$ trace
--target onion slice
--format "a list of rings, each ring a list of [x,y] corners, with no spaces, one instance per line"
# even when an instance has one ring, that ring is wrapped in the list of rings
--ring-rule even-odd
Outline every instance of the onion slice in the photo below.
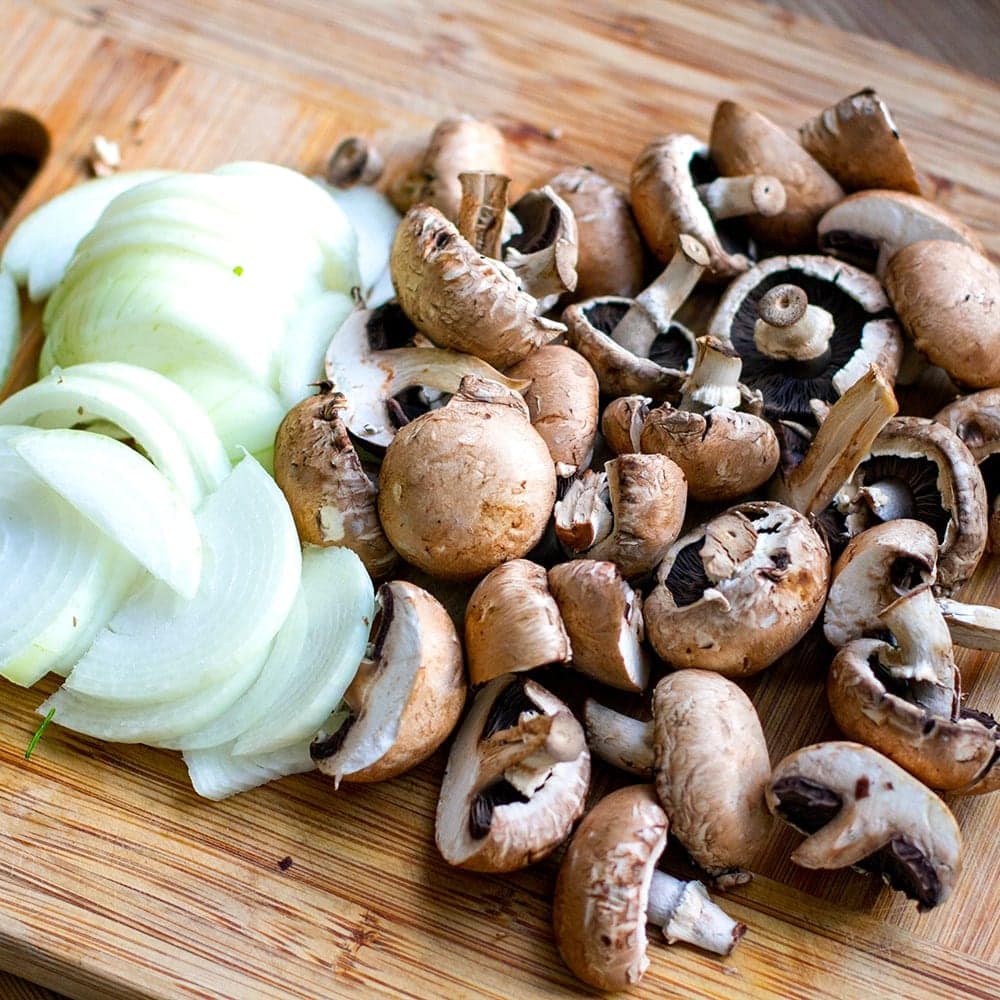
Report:
[[[194,790],[202,797],[216,801],[247,791],[271,781],[290,775],[314,770],[316,766],[310,755],[310,742],[306,741],[269,754],[237,757],[232,754],[229,745],[185,752],[184,758]]]
[[[310,394],[312,385],[324,377],[324,358],[329,345],[335,334],[354,307],[351,297],[343,293],[327,292],[300,310],[286,336],[279,361],[279,393],[284,410],[289,409]]]

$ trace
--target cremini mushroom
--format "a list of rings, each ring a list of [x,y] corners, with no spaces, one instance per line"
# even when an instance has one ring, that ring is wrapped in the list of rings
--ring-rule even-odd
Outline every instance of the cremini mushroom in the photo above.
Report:
[[[668,943],[683,941],[717,954],[728,955],[746,931],[745,926],[731,919],[711,900],[702,883],[680,881],[655,867],[665,847],[669,822],[649,784],[622,788],[604,798],[587,814],[576,831],[561,864],[554,897],[553,916],[556,943],[567,966],[585,983],[602,990],[623,990],[638,983],[648,968],[646,923],[661,927]]]
[[[505,224],[509,217],[507,212],[508,192],[510,180],[509,176],[483,171],[461,172],[459,179],[462,193],[457,226],[460,233],[479,254],[500,260],[505,232]]]
[[[430,411],[399,430],[386,451],[380,474],[379,512],[384,531],[396,550],[407,560],[433,575],[448,579],[473,579],[507,560],[526,555],[543,535],[555,500],[555,472],[547,446],[530,424],[527,407],[519,395],[492,381],[467,376],[446,407]]]
[[[642,605],[647,636],[657,654],[672,666],[700,668],[736,677],[757,673],[772,664],[802,638],[821,611],[829,577],[829,557],[823,540],[800,513],[779,503],[764,501],[739,504],[676,540],[656,572],[657,585]]]
[[[809,837],[791,854],[792,861],[806,868],[832,869],[853,866],[881,875],[889,885],[916,900],[920,911],[931,909],[948,899],[961,870],[961,834],[949,809],[934,793],[890,760],[874,750],[853,742],[828,742],[801,748],[776,765],[766,794],[770,810]]]
[[[540,685],[520,675],[505,675],[492,681],[479,692],[451,747],[437,808],[435,838],[439,851],[449,864],[478,871],[503,872],[523,868],[548,855],[567,837],[576,819],[583,813],[590,774],[590,759],[581,727],[565,705]]]
[[[460,641],[448,613],[434,597],[412,584],[396,580],[379,587],[370,653],[363,661],[343,700],[350,715],[329,737],[321,733],[309,750],[320,771],[333,777],[335,782],[381,782],[409,770],[430,756],[442,744],[456,726],[465,703],[466,689]]]
[[[601,432],[609,448],[617,455],[641,452],[640,436],[642,428],[649,413],[652,400],[648,397],[640,395],[625,395],[612,400],[605,408],[601,418]]]
[[[381,177],[384,167],[384,161],[379,151],[372,143],[358,136],[348,136],[339,143],[328,160],[324,175],[326,182],[334,187],[345,189],[358,185],[367,186],[376,184]]]

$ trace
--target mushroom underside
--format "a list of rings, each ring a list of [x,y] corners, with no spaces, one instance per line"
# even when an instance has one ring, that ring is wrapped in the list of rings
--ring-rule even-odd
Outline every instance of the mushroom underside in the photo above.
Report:
[[[659,334],[654,341],[649,354],[649,359],[664,368],[686,371],[690,368],[694,354],[694,345],[692,335],[677,323],[672,323],[666,333]],[[630,308],[626,300],[598,301],[586,309],[586,316],[595,329],[610,337]]]

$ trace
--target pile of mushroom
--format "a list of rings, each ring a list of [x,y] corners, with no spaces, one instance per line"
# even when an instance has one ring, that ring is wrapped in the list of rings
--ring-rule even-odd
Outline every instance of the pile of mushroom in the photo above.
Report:
[[[436,816],[436,847],[450,865],[504,873],[564,851],[554,895],[555,941],[571,970],[597,988],[633,986],[649,964],[644,924],[659,923],[667,936],[726,956],[746,930],[710,899],[704,884],[672,877],[660,865],[694,864],[715,893],[746,884],[783,820],[809,836],[791,856],[805,868],[855,867],[878,874],[925,910],[946,900],[961,870],[961,834],[947,806],[931,789],[974,795],[1000,788],[1000,725],[984,711],[964,707],[952,643],[1000,650],[1000,612],[955,598],[1000,533],[994,456],[1000,454],[1000,281],[974,232],[922,195],[920,181],[883,101],[867,89],[823,111],[793,134],[730,100],[719,104],[708,137],[657,135],[637,154],[626,194],[589,167],[571,166],[511,200],[510,157],[498,128],[465,116],[440,123],[420,159],[391,186],[402,217],[389,261],[397,299],[371,311],[362,302],[332,340],[320,392],[289,413],[276,438],[275,468],[304,542],[352,547],[383,583],[367,661],[312,757],[338,782],[384,780],[425,759],[453,733]],[[802,748],[772,767],[765,732],[745,683],[805,642],[827,666],[831,715],[848,740]],[[621,770],[648,782],[595,800]],[[917,414],[896,400],[895,382],[920,385]],[[669,829],[682,850],[664,849]]]

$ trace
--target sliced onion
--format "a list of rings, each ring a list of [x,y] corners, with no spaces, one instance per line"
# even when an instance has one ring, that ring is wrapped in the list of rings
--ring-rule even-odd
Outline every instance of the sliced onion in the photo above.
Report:
[[[36,475],[83,516],[129,552],[150,574],[189,601],[198,590],[202,566],[201,538],[195,518],[184,497],[156,467],[125,444],[105,436],[84,431],[32,429],[13,439],[10,444]]]
[[[310,741],[304,741],[299,744],[288,747],[270,754],[235,757],[228,746],[184,752],[184,759],[196,794],[208,799],[218,801],[286,776],[314,770],[316,766],[310,755]]]
[[[344,293],[328,292],[301,309],[286,337],[281,354],[279,376],[280,399],[285,409],[289,409],[312,392],[311,386],[324,377],[324,358],[331,339],[354,307],[352,298]]]
[[[18,347],[20,339],[20,304],[17,286],[12,273],[0,267],[0,388],[5,382]]]
[[[223,682],[235,664],[271,641],[289,613],[300,582],[301,556],[296,532],[285,497],[260,465],[248,455],[196,513],[203,545],[203,568],[199,590],[193,601],[183,602],[162,584],[149,582],[124,605],[73,670],[65,684],[70,692],[129,705],[142,705],[185,697]]]

